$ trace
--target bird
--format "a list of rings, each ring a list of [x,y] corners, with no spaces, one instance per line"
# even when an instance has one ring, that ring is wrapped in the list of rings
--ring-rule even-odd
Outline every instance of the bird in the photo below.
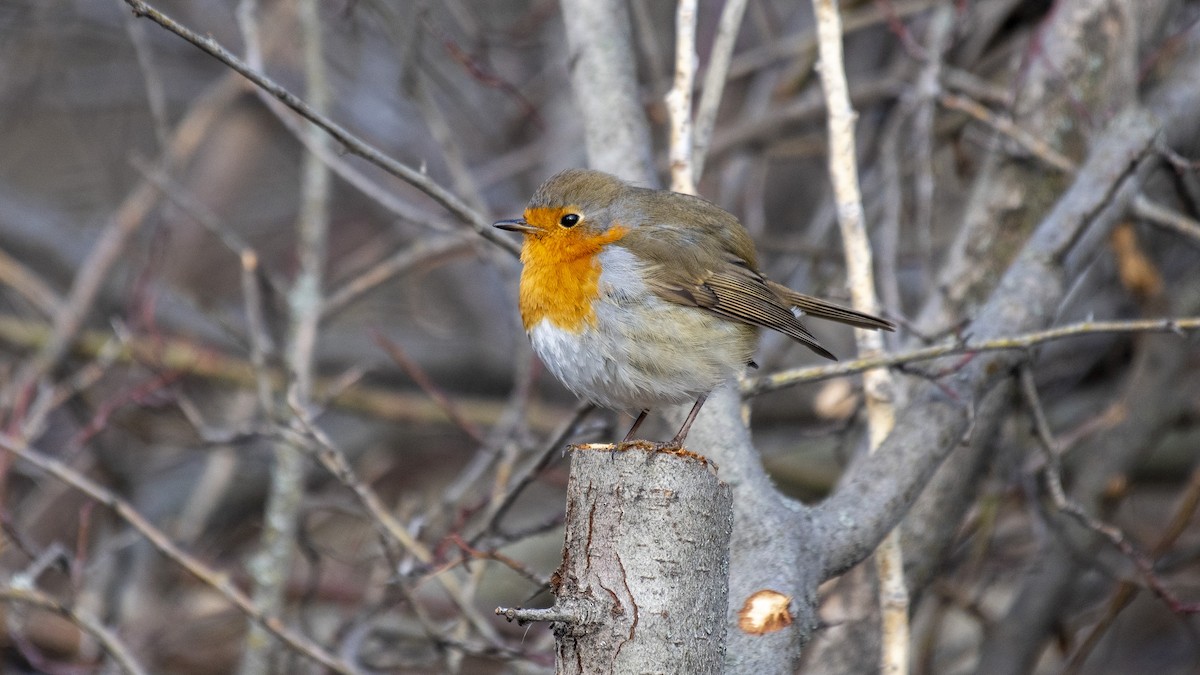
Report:
[[[493,227],[523,234],[518,303],[523,326],[540,361],[569,391],[603,408],[639,413],[621,444],[629,444],[652,408],[695,401],[680,430],[662,447],[680,449],[709,392],[752,365],[759,327],[784,333],[826,359],[837,360],[801,323],[799,316],[811,316],[862,328],[894,331],[894,322],[801,293],[766,278],[759,267],[752,237],[736,217],[703,198],[677,192],[636,186],[608,173],[586,169],[566,169],[549,178],[537,188],[520,218],[496,221]]]

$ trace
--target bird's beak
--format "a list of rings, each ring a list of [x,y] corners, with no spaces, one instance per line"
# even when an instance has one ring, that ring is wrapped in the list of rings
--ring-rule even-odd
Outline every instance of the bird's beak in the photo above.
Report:
[[[537,227],[530,225],[526,220],[522,219],[514,219],[497,221],[492,225],[497,228],[508,231],[519,232],[525,234],[537,231]]]

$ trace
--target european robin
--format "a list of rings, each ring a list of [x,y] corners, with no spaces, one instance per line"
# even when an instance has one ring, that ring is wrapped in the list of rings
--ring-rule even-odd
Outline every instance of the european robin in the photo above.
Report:
[[[537,189],[520,219],[497,221],[495,227],[524,234],[519,299],[521,318],[536,353],[555,377],[576,394],[606,408],[641,412],[622,442],[629,442],[651,408],[695,400],[695,405],[668,447],[680,447],[709,392],[751,363],[758,326],[784,333],[823,357],[837,360],[803,325],[797,316],[808,315],[869,329],[895,330],[893,322],[800,293],[765,278],[757,267],[755,247],[746,229],[732,214],[701,198],[669,191],[635,187],[611,175],[593,170],[570,169],[552,176]]]

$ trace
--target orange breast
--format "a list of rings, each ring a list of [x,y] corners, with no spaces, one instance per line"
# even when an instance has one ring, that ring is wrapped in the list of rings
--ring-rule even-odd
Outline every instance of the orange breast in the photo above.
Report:
[[[540,236],[527,236],[520,256],[524,265],[520,283],[519,304],[524,327],[528,330],[545,319],[561,329],[575,334],[596,323],[594,303],[598,296],[601,267],[597,256],[603,247],[620,239],[628,230],[622,226],[614,225],[600,234],[590,235],[581,230],[553,232]]]

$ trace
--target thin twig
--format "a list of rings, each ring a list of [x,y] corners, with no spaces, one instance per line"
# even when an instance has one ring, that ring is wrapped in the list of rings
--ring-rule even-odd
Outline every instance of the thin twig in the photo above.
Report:
[[[1074,173],[1077,167],[1076,162],[1067,157],[1052,147],[1043,139],[1039,138],[1019,127],[1009,118],[992,113],[989,109],[968,97],[956,94],[943,93],[938,99],[941,104],[949,109],[963,112],[1010,138],[1046,164],[1065,173]]]
[[[321,307],[321,321],[327,321],[367,293],[418,264],[432,261],[471,251],[474,240],[472,235],[466,234],[422,238],[374,264],[337,288],[329,292]]]
[[[121,670],[130,675],[142,675],[148,672],[140,664],[120,637],[89,612],[63,603],[35,588],[20,587],[13,585],[0,586],[0,601],[36,607],[53,612],[67,619],[94,638],[114,660]]]
[[[768,140],[775,142],[782,129],[818,119],[825,113],[824,102],[819,96],[801,95],[793,101],[739,121],[736,125],[727,125],[713,137],[709,151],[710,156],[722,155],[745,145],[761,144]],[[856,83],[851,93],[853,103],[860,106],[893,99],[902,95],[908,85],[891,74],[887,73],[876,78]]]
[[[261,70],[263,66],[263,54],[258,23],[258,15],[259,5],[258,0],[239,0],[234,16],[244,43],[245,58],[248,66],[256,70]]]
[[[481,444],[485,442],[484,435],[480,428],[463,415],[456,404],[432,379],[415,360],[409,357],[400,345],[377,330],[371,330],[372,336],[376,344],[382,348],[403,371],[445,411],[446,415],[475,442]]]
[[[329,169],[315,154],[306,152],[302,159],[300,209],[297,220],[297,252],[299,271],[288,293],[289,321],[287,353],[289,403],[296,409],[307,409],[313,400],[315,351],[319,327],[327,249],[331,184]],[[254,602],[270,614],[282,614],[285,604],[285,590],[292,571],[299,515],[303,504],[309,466],[303,447],[283,437],[274,443],[274,458],[259,547],[247,568],[254,582]],[[324,115],[328,108],[330,95],[323,54],[318,0],[299,0],[297,10],[301,31],[306,93],[316,114]],[[272,645],[261,626],[252,625],[246,637],[240,668],[241,675],[266,675],[270,668]],[[329,144],[329,137],[314,125],[308,125],[304,132],[312,145]],[[256,32],[253,22],[249,26],[252,33]]]
[[[728,79],[733,80],[759,72],[780,61],[792,59],[816,49],[817,38],[812,32],[806,31],[781,40],[769,42],[764,46],[748,50],[733,61],[729,70]],[[887,21],[892,17],[905,18],[925,11],[947,0],[903,0],[892,4],[886,13],[877,1],[862,5],[853,11],[846,13],[842,25],[845,35],[876,26]]]
[[[910,57],[920,60],[927,57],[926,49],[917,42],[908,28],[902,21],[893,4],[892,0],[876,0],[875,5],[879,6],[885,16],[889,31],[901,40],[901,44]],[[950,4],[943,4],[942,8],[950,8]]]
[[[1167,144],[1167,142],[1160,137],[1155,144],[1155,149],[1172,167],[1180,175],[1200,171],[1200,160],[1194,160],[1187,157],[1176,151]]]
[[[851,105],[843,62],[841,20],[837,0],[813,0],[820,57],[820,77],[827,104],[829,133],[829,166],[846,260],[847,278],[854,309],[877,314],[879,306],[872,269],[872,253],[867,235],[859,181],[854,127],[856,115]],[[882,626],[880,669],[883,673],[898,675],[909,671],[909,598],[903,571],[903,559],[898,529],[894,529],[881,543],[875,553],[875,563],[878,576]],[[886,369],[872,369],[864,374],[869,443],[869,452],[875,452],[895,427],[894,386],[891,375]],[[867,357],[882,354],[884,346],[880,332],[856,329],[855,336],[860,354]]]
[[[1060,675],[1073,675],[1078,672],[1103,635],[1112,625],[1119,614],[1134,598],[1139,588],[1136,583],[1129,580],[1123,580],[1114,591],[1107,604],[1105,615],[1092,628],[1087,635],[1078,645]],[[1184,532],[1195,516],[1200,504],[1200,467],[1193,471],[1189,481],[1176,505],[1173,515],[1161,537],[1149,553],[1151,559],[1158,560],[1170,549]]]
[[[906,363],[931,360],[949,356],[1004,350],[1025,349],[1046,342],[1090,334],[1155,332],[1178,333],[1200,329],[1200,317],[1119,321],[1088,321],[1019,335],[1003,337],[977,342],[963,341],[919,349],[845,361],[834,364],[793,369],[761,377],[748,379],[740,386],[743,396],[753,396],[802,383],[818,381],[863,372],[874,368],[891,367]]]
[[[317,111],[298,97],[224,48],[212,36],[203,36],[186,27],[142,0],[125,0],[137,16],[146,17],[222,62],[282,102],[303,117],[322,129],[344,146],[347,151],[357,155],[419,189],[464,222],[470,224],[479,235],[515,255],[519,254],[519,247],[515,242],[496,233],[489,220],[469,206],[454,194],[435,182],[424,173],[392,159],[348,130]]]
[[[1194,245],[1200,246],[1200,222],[1150,199],[1144,194],[1140,194],[1134,198],[1132,205],[1133,213],[1137,216],[1153,224],[1165,227],[1183,235]]]
[[[561,455],[564,444],[585,416],[595,409],[594,404],[583,403],[577,406],[575,414],[560,427],[545,443],[536,459],[527,464],[513,481],[508,491],[496,506],[487,523],[476,537],[472,538],[471,544],[477,547],[481,538],[497,531],[499,523],[524,490],[535,480],[554,458],[556,453]]]
[[[480,210],[485,209],[485,201],[460,147],[461,136],[451,127],[447,115],[430,89],[427,80],[429,76],[425,71],[429,66],[418,62],[407,67],[408,75],[405,79],[407,98],[415,102],[425,123],[426,129],[436,146],[441,150],[443,162],[450,176],[450,185],[456,194],[464,196],[464,200],[473,208]],[[441,40],[457,57],[469,61],[470,57],[464,52],[430,20],[427,8],[418,11],[420,17],[419,26],[412,32],[412,42],[408,50],[414,59],[420,59],[422,38],[428,33]]]
[[[315,443],[317,459],[337,480],[352,491],[380,529],[389,539],[399,544],[411,555],[425,566],[434,563],[434,553],[399,522],[375,491],[357,477],[345,455],[320,428],[312,422],[307,411],[294,407],[291,411],[301,434]],[[461,585],[455,577],[447,574],[435,574],[434,579],[446,590],[447,594],[484,638],[495,644],[499,644],[499,639],[491,625],[484,621],[473,605],[466,597]],[[297,443],[305,443],[298,438]]]
[[[900,288],[899,269],[900,245],[904,206],[903,183],[901,164],[905,151],[901,149],[901,134],[909,117],[902,108],[892,114],[880,134],[878,157],[878,175],[875,179],[883,192],[877,203],[879,208],[875,230],[875,256],[883,305],[893,312],[900,312],[903,306]],[[924,142],[914,128],[914,143]],[[920,288],[928,287],[923,280]]]
[[[437,214],[409,201],[381,185],[358,166],[352,164],[339,148],[332,147],[327,143],[312,143],[310,135],[304,133],[306,122],[290,112],[287,107],[265,90],[256,87],[255,92],[264,104],[304,147],[306,151],[317,156],[343,181],[398,218],[418,224],[435,231],[458,231],[458,229]],[[501,245],[502,249],[508,251],[508,247]]]
[[[434,644],[442,643],[445,639],[445,629],[444,624],[436,620],[414,594],[408,584],[401,580],[392,585],[404,600],[427,638]],[[447,655],[442,655],[444,660]]]
[[[131,336],[116,342],[111,334],[101,331],[83,330],[78,337],[71,353],[82,358],[103,358],[105,364],[140,364],[249,388],[257,386],[257,375],[253,365],[248,361],[182,338],[165,335],[155,337]],[[393,388],[361,385],[343,389],[338,378],[320,377],[315,380],[316,399],[334,397],[327,404],[382,419],[404,422],[441,423],[449,422],[440,408],[423,394],[397,391]],[[26,349],[36,349],[50,339],[52,328],[48,323],[18,318],[0,313],[0,342]],[[507,407],[502,403],[479,397],[458,397],[458,404],[464,415],[480,426],[493,425]],[[528,421],[535,430],[544,431],[555,429],[568,409],[538,404],[532,406]],[[279,368],[268,368],[272,390],[283,390],[285,377]],[[57,402],[77,389],[73,387],[54,397]]]
[[[314,441],[316,446],[316,457],[323,467],[341,483],[352,491],[385,535],[391,540],[399,544],[411,555],[424,565],[433,561],[433,552],[415,537],[392,513],[373,489],[358,478],[345,455],[320,428],[311,423],[305,412],[299,409],[293,409],[292,413],[297,416],[303,434]]]
[[[144,179],[150,182],[176,207],[212,234],[230,251],[239,257],[252,247],[248,241],[229,227],[203,203],[189,192],[188,188],[172,178],[166,171],[142,157],[135,155],[130,158],[131,165],[141,174]],[[274,290],[281,292],[288,286],[282,278],[259,266],[259,273],[263,274]]]
[[[0,248],[0,283],[9,286],[31,303],[34,309],[45,317],[52,318],[59,312],[63,301],[50,285],[43,280],[19,260]]]
[[[250,360],[255,376],[256,393],[261,415],[273,416],[274,411],[273,389],[268,363],[268,359],[275,349],[264,314],[264,304],[260,282],[261,274],[257,255],[254,250],[248,248],[243,250],[241,257],[241,280],[250,348]]]
[[[160,72],[146,39],[145,26],[134,17],[126,16],[123,22],[133,46],[145,88],[147,101],[156,138],[158,142],[158,152],[166,151],[170,141],[170,129],[168,121],[166,97]],[[123,0],[116,0],[118,8]]]
[[[1082,526],[1105,539],[1131,562],[1152,592],[1162,600],[1172,612],[1183,614],[1200,613],[1200,603],[1184,603],[1165,587],[1154,568],[1153,560],[1140,551],[1120,529],[1091,515],[1084,508],[1067,497],[1062,486],[1060,452],[1037,393],[1032,367],[1025,363],[1020,370],[1020,382],[1022,391],[1033,418],[1035,432],[1046,458],[1043,474],[1048,492],[1056,509],[1074,519]]]
[[[698,182],[701,178],[717,115],[721,101],[739,31],[747,4],[747,0],[726,0],[718,25],[703,82],[703,87],[695,118],[693,152],[693,181]]]
[[[1001,107],[1011,104],[1012,93],[1006,88],[997,85],[967,70],[954,67],[949,63],[944,63],[941,67],[941,85],[947,88],[955,90],[970,97],[976,101]]]
[[[468,559],[484,559],[496,561],[504,565],[533,584],[538,587],[549,587],[549,580],[533,571],[526,565],[509,556],[502,553],[494,548],[486,549],[480,549],[473,547],[459,536],[453,534],[450,539],[464,554],[461,563],[465,565]]]
[[[928,57],[920,72],[916,87],[917,98],[912,118],[915,174],[914,183],[914,219],[913,228],[921,260],[934,260],[933,245],[933,222],[935,191],[933,152],[935,142],[934,131],[935,110],[937,97],[940,92],[940,84],[945,52],[949,46],[954,22],[955,9],[949,3],[932,10],[927,32],[928,38],[925,52]],[[932,281],[928,266],[922,266],[922,288],[929,289]]]
[[[324,648],[288,627],[277,617],[268,615],[240,590],[227,574],[213,569],[179,547],[162,531],[155,526],[130,504],[109,490],[59,461],[5,434],[0,434],[0,448],[78,490],[111,510],[148,540],[158,551],[206,585],[215,590],[255,623],[262,625],[274,636],[292,648],[335,672],[348,674],[357,672],[353,666],[328,652]]]
[[[520,625],[536,622],[557,622],[570,624],[580,622],[580,618],[572,613],[556,607],[543,609],[533,608],[511,608],[497,607],[493,612],[498,616],[503,616],[510,622],[515,620]]]

